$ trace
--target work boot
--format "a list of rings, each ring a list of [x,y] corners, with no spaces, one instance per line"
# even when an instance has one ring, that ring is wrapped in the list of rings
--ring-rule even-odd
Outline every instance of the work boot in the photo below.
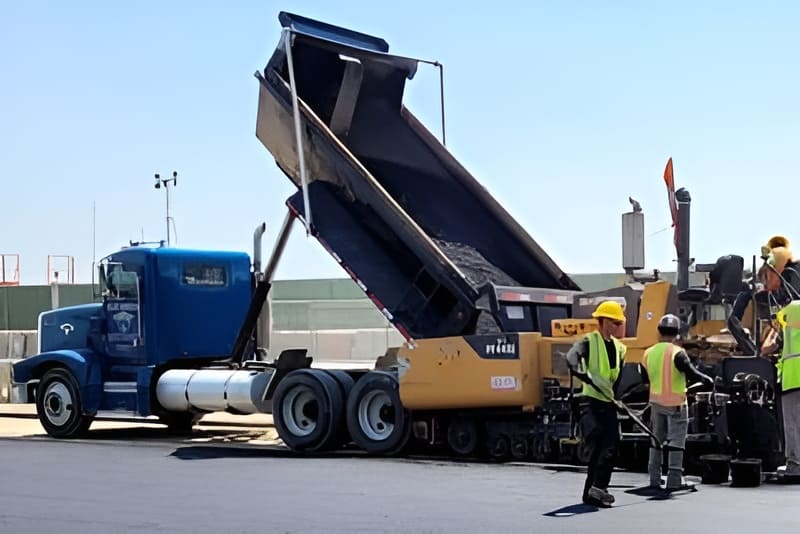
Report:
[[[683,478],[680,472],[670,471],[667,478],[666,485],[666,491],[675,491],[680,489],[684,487],[685,485]]]
[[[786,465],[779,469],[779,471],[783,471],[783,475],[791,476],[795,477],[800,476],[800,463],[793,461],[789,460]]]
[[[588,492],[588,497],[593,500],[600,502],[604,506],[611,506],[615,502],[615,498],[609,493],[605,490],[592,486]]]

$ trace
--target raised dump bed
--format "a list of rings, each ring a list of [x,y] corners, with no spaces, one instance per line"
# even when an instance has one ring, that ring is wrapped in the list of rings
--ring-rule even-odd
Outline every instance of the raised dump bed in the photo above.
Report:
[[[283,12],[278,16],[286,31],[263,72],[256,74],[260,82],[257,137],[275,158],[279,167],[299,188],[288,201],[289,207],[309,224],[312,232],[337,259],[405,336],[416,338],[472,334],[484,328],[486,313],[494,313],[481,295],[497,291],[486,284],[554,290],[563,307],[578,287],[505,210],[402,103],[406,80],[413,78],[419,61],[389,54],[384,40]],[[296,90],[307,189],[304,183],[298,156],[292,91]],[[290,57],[284,38],[291,36]]]

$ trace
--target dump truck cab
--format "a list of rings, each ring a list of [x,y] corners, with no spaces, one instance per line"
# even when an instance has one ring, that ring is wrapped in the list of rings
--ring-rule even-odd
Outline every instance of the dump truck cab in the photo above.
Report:
[[[89,424],[96,414],[108,410],[139,416],[169,417],[153,395],[160,373],[166,369],[211,363],[228,358],[251,299],[252,287],[249,257],[246,253],[174,249],[161,246],[129,246],[101,259],[98,268],[100,302],[44,312],[39,317],[39,353],[14,364],[14,379],[35,399],[42,424],[53,435],[70,435]],[[186,414],[182,420],[191,420],[191,414]]]

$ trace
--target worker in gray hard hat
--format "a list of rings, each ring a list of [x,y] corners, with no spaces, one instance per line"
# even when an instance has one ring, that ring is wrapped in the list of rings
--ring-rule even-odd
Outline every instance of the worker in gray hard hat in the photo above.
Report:
[[[683,458],[688,427],[687,379],[693,378],[710,386],[714,384],[711,378],[694,367],[685,351],[675,343],[681,327],[680,319],[676,315],[666,314],[660,320],[657,327],[660,335],[660,341],[646,350],[643,356],[643,378],[649,385],[649,397],[651,412],[651,429],[663,446],[663,451],[651,446],[648,467],[651,488],[660,488],[664,452],[668,453],[668,471],[665,490],[675,490],[683,487]]]

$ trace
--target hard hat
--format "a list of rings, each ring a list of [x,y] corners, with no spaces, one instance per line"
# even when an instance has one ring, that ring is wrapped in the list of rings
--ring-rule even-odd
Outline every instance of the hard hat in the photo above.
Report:
[[[766,246],[770,249],[776,248],[777,247],[781,247],[790,248],[790,242],[785,236],[778,235],[771,237],[768,241]]]
[[[607,318],[616,321],[625,321],[626,319],[622,306],[617,302],[608,300],[600,303],[591,316],[595,318]]]
[[[790,250],[790,243],[789,239],[784,236],[780,235],[775,235],[770,238],[767,243],[761,246],[761,256],[763,260],[768,260],[769,256],[773,249],[781,247],[784,247],[788,250]]]
[[[790,250],[786,247],[780,246],[772,249],[767,259],[767,263],[775,269],[779,274],[783,271],[787,263],[792,260],[792,255]]]
[[[680,330],[680,319],[676,316],[672,314],[665,314],[659,321],[657,328],[660,330],[672,330],[676,331],[676,332]]]

